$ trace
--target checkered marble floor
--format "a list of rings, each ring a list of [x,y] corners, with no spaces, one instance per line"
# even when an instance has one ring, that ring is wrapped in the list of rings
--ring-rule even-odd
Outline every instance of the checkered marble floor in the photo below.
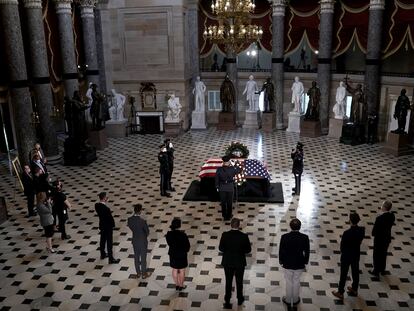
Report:
[[[224,296],[224,276],[217,247],[221,233],[230,226],[222,222],[218,203],[204,202],[185,202],[181,200],[192,180],[196,179],[199,168],[207,158],[221,156],[226,145],[232,141],[240,141],[249,146],[251,157],[265,160],[274,181],[283,182],[285,204],[239,204],[235,215],[243,219],[243,230],[249,234],[253,246],[245,275],[244,290],[246,301],[243,307],[238,308],[233,294],[233,310],[286,310],[281,300],[285,292],[283,272],[278,262],[278,246],[281,234],[289,231],[288,221],[295,216],[302,220],[302,231],[310,236],[311,244],[310,263],[302,277],[299,310],[414,310],[414,284],[413,245],[414,165],[412,156],[396,158],[379,152],[379,145],[346,146],[326,137],[301,139],[305,146],[305,170],[300,198],[291,196],[292,183],[290,151],[299,138],[297,134],[283,132],[267,133],[241,129],[225,132],[210,129],[206,131],[188,132],[173,141],[176,149],[176,161],[173,181],[176,191],[171,198],[160,197],[158,185],[158,146],[163,140],[162,135],[136,135],[117,140],[109,139],[110,147],[99,153],[99,159],[88,167],[49,166],[51,176],[63,178],[65,190],[74,208],[70,215],[68,232],[73,238],[63,242],[57,234],[54,239],[57,254],[47,254],[38,217],[26,218],[26,205],[22,194],[14,190],[15,180],[7,174],[6,168],[1,168],[0,196],[5,196],[10,216],[9,220],[0,226],[0,310],[221,310]],[[339,278],[339,247],[340,235],[348,226],[345,222],[350,211],[358,211],[368,234],[362,245],[360,290],[359,297],[346,297],[343,303],[335,299],[330,292],[336,288]],[[394,238],[389,249],[388,266],[389,274],[376,281],[367,272],[372,266],[372,241],[370,234],[380,203],[387,197],[393,201],[397,224],[393,229]],[[183,218],[183,228],[190,237],[191,245],[186,281],[188,288],[179,294],[175,291],[168,262],[167,247],[164,236],[174,215]],[[134,279],[133,252],[126,220],[131,213],[132,203],[143,203],[151,232],[148,258],[153,274],[148,280]],[[98,219],[93,209],[99,191],[107,191],[117,226],[114,236],[115,257],[121,259],[120,264],[110,265],[99,257]]]

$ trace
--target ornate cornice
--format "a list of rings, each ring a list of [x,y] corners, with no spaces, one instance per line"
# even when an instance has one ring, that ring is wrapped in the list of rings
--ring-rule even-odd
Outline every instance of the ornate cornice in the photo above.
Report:
[[[42,7],[42,1],[40,0],[23,0],[23,2],[24,8],[29,9],[41,9]]]
[[[18,0],[0,0],[0,5],[5,5],[9,4],[18,5]]]
[[[369,9],[370,10],[384,10],[385,6],[385,0],[370,0]]]
[[[334,6],[335,0],[320,0],[320,12],[321,14],[330,13],[330,14],[334,13]]]
[[[71,14],[72,8],[71,9],[72,0],[52,0],[55,2],[56,8],[56,13],[59,14]]]
[[[275,16],[285,16],[285,9],[287,1],[285,0],[267,0],[271,3],[272,7],[272,15]]]
[[[98,2],[98,0],[78,0],[77,2],[79,3],[81,7],[95,7]]]

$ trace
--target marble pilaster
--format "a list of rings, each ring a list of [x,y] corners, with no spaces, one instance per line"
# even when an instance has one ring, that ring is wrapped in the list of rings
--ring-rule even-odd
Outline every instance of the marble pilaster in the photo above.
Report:
[[[17,0],[4,0],[0,2],[0,29],[4,42],[6,63],[8,67],[8,75],[10,83],[10,93],[13,109],[13,114],[15,126],[17,143],[21,165],[27,164],[30,151],[36,139],[34,127],[32,123],[32,104],[28,85],[26,65],[19,13]]]
[[[272,78],[273,82],[274,80],[276,94],[275,99],[276,103],[276,129],[284,129],[283,120],[283,101],[284,69],[284,22],[286,2],[285,0],[269,0],[272,4],[272,37],[272,72],[271,70]]]
[[[78,70],[76,60],[75,51],[75,47],[73,31],[72,18],[72,0],[54,0],[55,4],[56,11],[58,18],[58,26],[62,61],[63,69],[63,77],[65,90],[65,94],[70,97],[72,97],[75,90],[78,90],[79,87],[78,82]]]
[[[100,84],[98,64],[97,46],[95,26],[95,17],[94,10],[97,0],[81,0],[80,3],[82,26],[84,47],[85,63],[88,66],[86,72],[87,79],[88,83],[93,83],[98,85],[99,88]]]
[[[334,4],[335,0],[320,0],[320,25],[318,59],[318,84],[321,92],[320,109],[320,118],[322,130],[323,133],[327,133],[329,125],[330,97],[331,67],[332,36],[333,26]]]
[[[26,11],[26,19],[28,35],[28,43],[30,55],[31,69],[31,79],[36,100],[42,138],[42,147],[48,157],[58,155],[58,147],[56,131],[50,117],[52,111],[53,101],[53,97],[50,85],[50,81],[46,45],[42,15],[42,0],[24,0],[23,4]]]

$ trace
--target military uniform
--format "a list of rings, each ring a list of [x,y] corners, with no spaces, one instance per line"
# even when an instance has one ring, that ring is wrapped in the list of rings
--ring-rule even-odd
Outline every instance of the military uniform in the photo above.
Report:
[[[215,177],[215,184],[216,188],[219,192],[222,211],[222,215],[225,220],[229,220],[232,215],[232,208],[234,189],[234,176],[241,172],[240,168],[235,167],[231,166],[222,166],[217,169]]]
[[[160,163],[159,174],[160,172],[160,190],[161,196],[171,196],[166,192],[168,189],[168,177],[170,173],[169,163],[168,159],[168,155],[167,152],[160,151],[158,155],[158,159]]]
[[[170,140],[168,139],[164,142],[167,149],[168,161],[169,169],[169,173],[167,177],[167,186],[168,184],[167,190],[171,191],[175,191],[176,190],[172,187],[171,180],[174,167],[174,152],[175,150],[170,142]]]
[[[295,180],[295,188],[292,189],[295,195],[300,195],[301,185],[301,175],[303,171],[303,155],[302,144],[298,143],[296,150],[295,150],[291,153],[291,157],[293,161],[292,172],[294,174]]]

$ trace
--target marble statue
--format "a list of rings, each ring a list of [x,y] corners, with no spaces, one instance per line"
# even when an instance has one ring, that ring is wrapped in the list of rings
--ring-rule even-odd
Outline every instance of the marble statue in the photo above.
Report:
[[[350,122],[354,123],[355,124],[365,124],[366,120],[366,109],[365,96],[361,84],[357,84],[357,88],[354,88],[347,83],[349,82],[346,82],[346,86],[348,93],[349,91],[352,95],[352,104],[351,109]]]
[[[305,116],[305,120],[311,120],[315,121],[319,120],[319,108],[321,93],[319,87],[317,87],[317,84],[314,80],[312,83],[312,87],[308,90],[307,94],[309,97],[309,101],[307,109]]]
[[[399,97],[398,98],[396,103],[393,117],[398,120],[398,127],[397,129],[392,131],[393,133],[400,134],[405,134],[406,121],[407,117],[408,111],[410,108],[410,102],[407,96],[406,95],[406,90],[402,89]]]
[[[257,107],[255,99],[255,94],[258,90],[258,87],[256,81],[254,81],[254,76],[252,75],[249,76],[249,81],[247,81],[245,88],[243,92],[243,95],[247,94],[246,99],[247,101],[249,106],[247,110],[247,111],[251,111],[255,112],[260,108],[258,107]]]
[[[335,115],[335,119],[343,119],[346,115],[346,110],[345,112],[346,106],[346,99],[345,101],[346,95],[346,89],[344,86],[344,82],[340,81],[338,89],[337,87],[336,96],[336,103],[333,108],[333,111]]]
[[[265,91],[264,98],[264,112],[269,112],[273,111],[274,101],[274,86],[271,77],[268,77],[262,87],[261,92]]]
[[[220,100],[223,106],[222,111],[223,112],[233,112],[233,107],[235,103],[235,89],[233,84],[231,80],[230,79],[228,74],[227,73],[225,79],[223,82],[220,88]]]
[[[180,120],[180,114],[182,106],[181,105],[178,97],[175,97],[175,94],[171,94],[171,95],[168,101],[168,105],[169,111],[168,109],[167,115],[165,119],[166,121],[175,122],[179,122]]]
[[[205,97],[206,87],[203,81],[201,81],[200,76],[197,76],[194,88],[192,92],[194,95],[195,93],[195,111],[200,112],[204,112],[205,110]]]
[[[86,117],[87,121],[92,121],[90,115],[90,108],[92,104],[93,100],[92,95],[92,82],[90,82],[89,85],[89,87],[85,95],[88,100],[87,106],[89,107],[86,110]]]
[[[124,115],[124,110],[126,97],[125,96],[121,94],[116,92],[115,89],[111,89],[112,97],[112,105],[109,109],[110,119],[113,121],[121,121],[125,120]]]
[[[294,79],[294,83],[293,83],[291,88],[292,92],[292,96],[291,103],[295,104],[294,105],[294,108],[292,112],[301,113],[302,105],[302,98],[304,91],[304,87],[302,81],[301,83],[299,77],[295,77]]]

